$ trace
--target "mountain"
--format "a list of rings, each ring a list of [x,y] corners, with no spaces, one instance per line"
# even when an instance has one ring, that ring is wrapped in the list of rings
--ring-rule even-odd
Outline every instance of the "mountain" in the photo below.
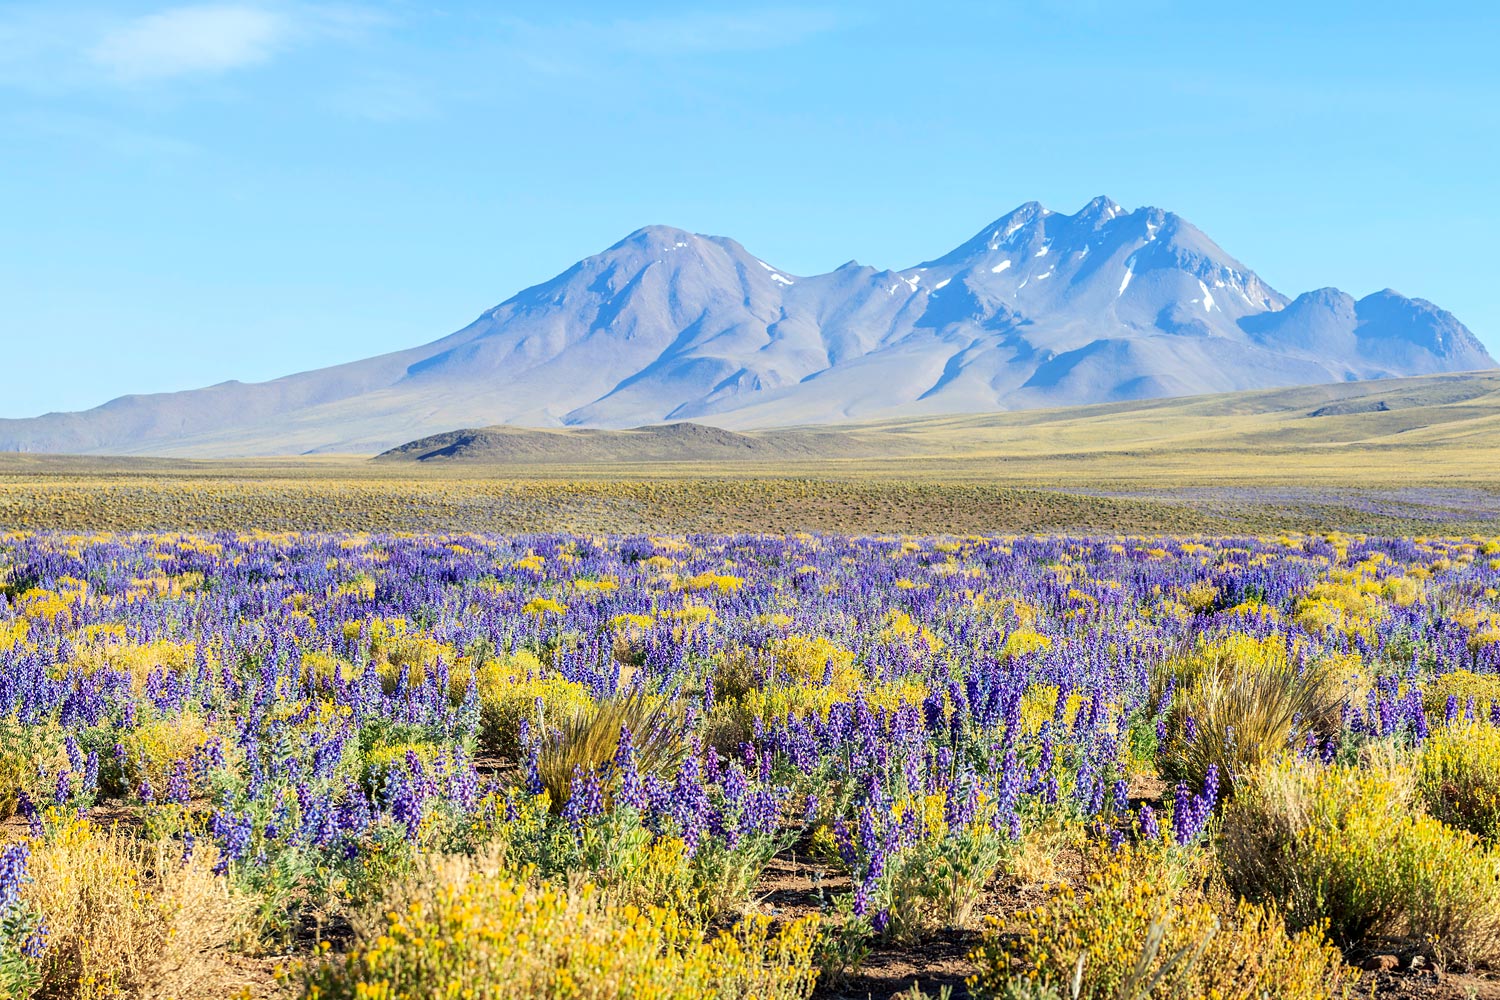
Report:
[[[1182,218],[1154,207],[1127,212],[1102,196],[1070,216],[1028,202],[945,255],[899,272],[848,263],[827,274],[799,277],[757,258],[731,239],[647,227],[546,282],[521,292],[454,334],[420,347],[254,385],[232,382],[188,392],[122,397],[90,411],[0,422],[0,450],[214,456],[342,451],[372,453],[451,428],[495,425],[624,427],[686,421],[738,429],[928,414],[985,412],[1492,368],[1495,362],[1459,320],[1429,303],[1386,290],[1359,300],[1329,288],[1287,300]]]

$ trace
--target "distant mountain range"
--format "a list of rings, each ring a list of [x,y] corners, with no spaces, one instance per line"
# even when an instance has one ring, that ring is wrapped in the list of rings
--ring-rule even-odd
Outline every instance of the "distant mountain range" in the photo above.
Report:
[[[1127,212],[1103,196],[1067,216],[1028,202],[941,257],[897,272],[849,263],[821,276],[797,276],[758,258],[732,240],[652,226],[512,297],[460,331],[420,347],[256,384],[232,382],[185,392],[121,397],[92,410],[0,422],[0,450],[213,456],[380,451],[428,434],[498,424],[619,428],[684,421],[741,429],[945,413],[973,413],[1495,368],[1495,362],[1468,328],[1433,304],[1385,290],[1358,300],[1334,288],[1309,292],[1289,301],[1181,217],[1152,207]]]

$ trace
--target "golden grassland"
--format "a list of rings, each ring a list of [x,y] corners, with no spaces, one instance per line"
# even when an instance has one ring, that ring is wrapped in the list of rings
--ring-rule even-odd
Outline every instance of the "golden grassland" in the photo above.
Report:
[[[364,467],[312,463],[307,469],[249,470],[102,474],[0,474],[0,525],[8,529],[106,530],[217,529],[411,531],[739,532],[804,530],[853,533],[1092,532],[1210,534],[1341,529],[1386,534],[1491,534],[1499,522],[1500,490],[1489,484],[1427,492],[1365,486],[1201,489],[1190,480],[1099,484],[1084,490],[1039,489],[973,481],[865,476],[754,479],[744,474],[615,478],[602,474],[589,478],[405,474],[369,475]]]
[[[804,457],[707,462],[615,461],[580,465],[536,460],[503,464],[379,462],[356,456],[207,461],[0,455],[0,527],[106,529],[432,530],[977,532],[1052,531],[1211,533],[1338,529],[1397,534],[1484,532],[1500,524],[1500,373],[1346,384],[1018,413],[908,419],[801,431],[752,432],[768,439],[796,433]]]

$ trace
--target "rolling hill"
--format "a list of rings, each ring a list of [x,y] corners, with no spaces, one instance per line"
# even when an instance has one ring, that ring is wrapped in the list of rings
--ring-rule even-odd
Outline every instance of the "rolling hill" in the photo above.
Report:
[[[556,471],[561,474],[658,474],[666,471],[818,475],[955,476],[1041,484],[1066,480],[1147,482],[1165,476],[1178,483],[1242,478],[1263,483],[1294,483],[1316,466],[1320,480],[1349,484],[1456,477],[1468,482],[1495,479],[1500,469],[1500,372],[1428,376],[989,414],[925,417],[735,432],[688,423],[623,430],[493,427],[458,430],[415,440],[376,456],[376,464],[441,469]]]

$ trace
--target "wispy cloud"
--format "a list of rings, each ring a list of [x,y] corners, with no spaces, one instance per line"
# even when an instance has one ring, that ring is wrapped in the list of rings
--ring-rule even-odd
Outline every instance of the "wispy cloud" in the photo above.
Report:
[[[262,7],[234,4],[208,4],[175,7],[140,17],[107,32],[86,54],[94,63],[124,81],[158,80],[197,74],[214,74],[264,63],[294,36],[297,22],[286,12]]]
[[[351,39],[384,20],[373,8],[279,0],[229,0],[156,6],[128,16],[104,7],[21,4],[0,10],[0,83],[43,93],[160,84],[182,79],[211,77],[260,66],[297,47],[323,41]]]

